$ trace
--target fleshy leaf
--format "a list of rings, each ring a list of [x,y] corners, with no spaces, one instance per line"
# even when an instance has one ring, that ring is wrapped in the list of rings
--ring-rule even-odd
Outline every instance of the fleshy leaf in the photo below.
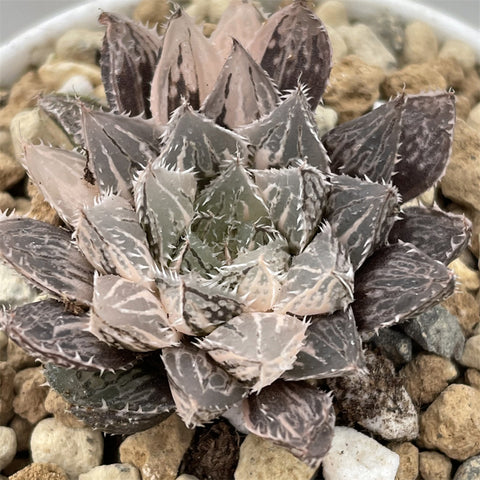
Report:
[[[254,59],[274,80],[283,94],[296,87],[299,81],[308,87],[310,97],[309,102],[313,111],[316,107],[326,87],[332,64],[332,51],[326,28],[320,20],[311,10],[306,7],[304,0],[294,0],[292,4],[285,7],[268,18],[251,42],[248,48]]]
[[[155,31],[125,17],[111,13],[104,12],[99,15],[99,22],[107,27],[102,48],[100,62],[103,82],[110,109],[117,113],[127,113],[132,116],[144,114],[150,117],[150,107],[149,103],[150,91],[150,86],[159,54],[162,46],[162,41]]]
[[[167,315],[160,301],[155,294],[146,288],[138,284],[113,275],[105,275],[95,278],[92,310],[90,316],[89,331],[101,340],[113,346],[139,352],[147,352],[178,344],[180,335],[168,327]]]
[[[221,126],[232,129],[248,124],[273,111],[279,100],[279,95],[273,83],[265,72],[251,57],[245,49],[237,40],[233,39],[233,46],[231,55],[227,58],[212,90],[201,107],[201,112]]]
[[[216,329],[197,343],[199,347],[207,351],[210,356],[228,372],[239,380],[250,385],[253,390],[257,392],[277,379],[287,370],[291,368],[304,340],[307,324],[292,316],[283,314],[254,312],[242,314],[230,320]]]
[[[151,106],[153,117],[158,125],[165,125],[168,121],[170,113],[178,107],[186,100],[195,110],[199,108],[213,87],[222,65],[222,60],[214,48],[190,17],[179,7],[170,19],[165,32],[163,50],[156,68],[151,87]]]
[[[288,370],[282,375],[283,379],[291,381],[327,378],[346,375],[361,370],[366,366],[362,351],[362,344],[351,308],[345,311],[338,311],[330,315],[315,316],[309,318],[310,324],[307,329],[305,342],[298,354],[292,369]]]
[[[279,232],[287,239],[291,250],[294,254],[300,253],[315,234],[325,209],[329,189],[325,178],[319,170],[306,164],[302,164],[301,167],[263,170],[254,171],[255,183],[259,188],[270,212],[270,216]]]
[[[258,395],[252,395],[243,401],[244,416],[248,430],[258,436],[272,441],[276,444],[286,448],[295,456],[313,468],[318,468],[322,460],[330,447],[333,436],[335,419],[331,396],[303,382],[285,382],[280,380],[262,390]]]
[[[401,129],[398,152],[399,161],[395,168],[396,172],[392,178],[393,183],[397,187],[404,203],[422,193],[435,184],[443,175],[450,157],[452,146],[455,117],[455,97],[453,93],[444,92],[422,94],[406,96],[401,121]]]
[[[397,192],[394,187],[347,176],[335,176],[330,179],[332,186],[331,193],[328,200],[326,217],[331,225],[334,233],[340,242],[347,249],[354,271],[378,248],[385,244],[399,209]]]
[[[210,359],[207,354],[191,345],[186,344],[178,347],[169,347],[162,350],[162,359],[166,368],[170,387],[176,406],[178,414],[188,426],[198,426],[210,421],[225,412],[228,408],[241,400],[247,393],[247,389]]]
[[[453,293],[455,285],[455,278],[453,273],[441,263],[431,258],[411,244],[405,243],[399,243],[378,249],[363,265],[355,274],[355,300],[352,306],[355,318],[360,331],[370,332],[404,321],[421,313],[445,299]]]
[[[309,108],[304,89],[300,86],[292,92],[267,116],[254,123],[237,130],[240,134],[244,136],[255,146],[254,161],[255,168],[260,169],[287,167],[300,159],[316,167],[322,172],[329,172],[329,159],[319,137],[317,126],[312,112]]]
[[[132,352],[118,349],[98,340],[95,336],[86,330],[88,326],[88,316],[85,312],[78,315],[66,311],[64,304],[53,300],[45,300],[39,302],[28,304],[18,307],[12,312],[6,313],[4,322],[8,336],[31,355],[45,363],[52,362],[63,367],[96,370],[116,370],[131,367],[136,358]]]
[[[290,313],[296,315],[313,315],[331,313],[339,309],[344,309],[353,299],[353,270],[350,261],[343,248],[333,234],[330,226],[326,224],[305,249],[302,253],[293,258],[291,267],[287,274],[279,295],[279,301],[274,307],[274,311],[281,313]]]
[[[7,218],[0,221],[0,256],[18,272],[34,285],[60,299],[87,305],[91,303],[93,292],[93,269],[71,240],[71,234],[65,230],[40,221],[28,218]]]

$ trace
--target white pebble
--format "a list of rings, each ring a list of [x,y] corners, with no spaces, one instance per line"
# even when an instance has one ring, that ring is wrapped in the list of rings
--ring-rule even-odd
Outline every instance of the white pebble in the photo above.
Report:
[[[334,0],[330,0],[325,2],[318,6],[315,12],[318,17],[325,23],[333,27],[335,27],[348,24],[348,17],[347,12],[345,6],[342,2]]]
[[[399,466],[399,455],[390,450],[371,438],[351,428],[345,427],[335,427],[332,445],[329,451],[323,461],[323,474],[326,480],[345,480],[349,479],[362,480],[394,480]]]
[[[199,479],[195,476],[187,474],[183,474],[176,478],[176,480],[197,480]]]
[[[316,109],[314,113],[316,122],[319,132],[319,136],[322,137],[325,133],[334,128],[337,123],[338,119],[338,115],[334,109],[326,107],[319,105]]]
[[[80,475],[78,480],[141,480],[140,474],[137,468],[132,465],[124,463],[116,463],[118,464],[102,465],[94,468],[88,472]]]
[[[15,432],[12,428],[1,426],[0,429],[0,471],[8,465],[9,465],[15,456],[17,447],[17,441]]]
[[[407,25],[405,32],[405,40],[403,54],[406,64],[415,63],[415,64],[427,62],[436,59],[438,52],[438,43],[436,34],[428,24],[420,21],[416,21]]]
[[[92,96],[94,89],[90,81],[85,76],[81,75],[74,75],[65,81],[65,83],[60,87],[58,91],[59,93],[76,95],[83,96]]]

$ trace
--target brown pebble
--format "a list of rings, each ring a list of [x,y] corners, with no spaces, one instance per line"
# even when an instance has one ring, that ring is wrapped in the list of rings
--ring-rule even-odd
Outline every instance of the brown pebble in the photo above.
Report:
[[[419,470],[422,480],[450,480],[451,478],[452,465],[450,459],[441,453],[432,451],[423,451],[419,453]]]
[[[419,472],[419,452],[417,447],[410,442],[404,442],[402,443],[392,443],[388,445],[389,449],[398,454],[400,458],[400,462],[398,470],[396,474],[395,480],[416,480]]]
[[[476,301],[474,296],[467,292],[458,291],[442,303],[442,304],[447,310],[458,318],[461,327],[466,337],[472,336],[474,327],[480,320],[480,306]]]
[[[15,413],[26,419],[31,423],[34,424],[46,417],[48,413],[45,409],[44,404],[49,388],[45,383],[45,378],[43,374],[43,367],[34,367],[22,370],[17,373],[15,377],[14,383],[16,395],[13,402]]]
[[[29,450],[30,443],[30,439],[32,431],[33,431],[34,425],[26,419],[18,415],[15,415],[8,425],[15,431],[17,439],[17,451],[21,452]]]
[[[430,62],[429,61],[429,65],[440,74],[443,76],[446,81],[448,88],[452,87],[452,88],[456,89],[460,88],[461,84],[464,80],[465,76],[461,66],[456,59],[451,57],[445,58],[438,58]]]
[[[36,366],[35,358],[31,356],[20,347],[16,343],[9,339],[7,349],[7,363],[13,368],[17,371],[27,368]]]
[[[473,368],[468,368],[465,372],[464,376],[466,384],[470,385],[472,387],[478,389],[476,390],[480,390],[480,371]]]
[[[68,427],[73,428],[84,428],[86,425],[80,420],[76,418],[73,414],[68,411],[69,405],[67,401],[59,394],[55,390],[51,389],[48,393],[44,403],[46,411],[54,415],[57,421]]]
[[[471,111],[471,103],[468,97],[464,95],[460,94],[455,94],[455,109],[457,118],[459,118],[466,121]]]
[[[466,74],[464,79],[459,88],[458,92],[464,95],[470,99],[471,105],[475,105],[476,103],[480,102],[480,78],[478,73],[474,69]]]
[[[136,7],[133,14],[134,19],[152,28],[152,27],[156,26],[158,32],[161,32],[162,28],[164,25],[169,14],[170,8],[169,2],[165,0],[141,0]]]
[[[23,179],[25,175],[25,171],[23,167],[13,157],[6,153],[0,152],[0,191],[6,190],[13,186]]]
[[[7,362],[0,362],[0,426],[6,426],[14,414],[13,406],[14,390],[14,379],[16,372]]]
[[[9,480],[69,480],[67,475],[63,469],[56,465],[51,463],[32,463],[15,474],[11,476]]]

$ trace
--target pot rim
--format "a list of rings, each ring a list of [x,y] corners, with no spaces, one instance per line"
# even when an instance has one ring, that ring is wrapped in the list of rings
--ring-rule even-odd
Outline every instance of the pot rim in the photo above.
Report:
[[[83,4],[59,14],[31,28],[4,45],[0,46],[0,87],[7,88],[13,84],[29,67],[41,65],[53,49],[55,41],[60,35],[73,28],[93,28],[99,25],[97,21],[99,13],[103,10],[117,13],[130,14],[139,0],[91,0]],[[360,20],[366,19],[381,10],[395,15],[406,21],[421,19],[430,25],[441,39],[446,38],[455,38],[469,44],[474,50],[478,61],[480,61],[480,36],[477,30],[456,19],[434,9],[410,0],[342,0],[350,14]]]

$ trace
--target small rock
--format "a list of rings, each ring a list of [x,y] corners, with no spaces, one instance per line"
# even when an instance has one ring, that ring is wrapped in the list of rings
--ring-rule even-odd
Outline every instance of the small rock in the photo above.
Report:
[[[455,474],[453,480],[478,480],[480,477],[480,456],[476,456],[468,459],[460,465]]]
[[[14,415],[13,405],[14,391],[14,386],[15,370],[6,362],[2,361],[0,364],[0,425],[6,425]]]
[[[23,216],[30,210],[31,206],[31,201],[28,199],[24,197],[19,197],[15,198],[15,213],[20,216]]]
[[[82,421],[77,418],[68,410],[69,406],[68,402],[59,394],[54,390],[50,389],[45,399],[44,404],[46,411],[54,415],[55,419],[64,425],[71,428],[83,428],[86,426]]]
[[[29,195],[31,199],[31,207],[25,216],[46,222],[59,227],[60,221],[58,215],[54,209],[50,206],[36,186],[29,180],[27,189]]]
[[[40,295],[40,291],[32,287],[25,281],[24,277],[19,274],[11,267],[0,262],[0,305],[8,308],[32,302]]]
[[[117,464],[103,465],[94,468],[86,473],[80,474],[77,480],[141,480],[139,471],[133,465],[122,463],[115,463]]]
[[[9,155],[0,151],[0,190],[6,190],[13,186],[25,177],[25,169],[14,159]]]
[[[452,459],[463,460],[480,453],[480,391],[466,385],[452,384],[445,389],[420,417],[420,434],[419,439],[427,448],[438,449]]]
[[[94,431],[88,428],[76,429],[66,427],[53,418],[47,418],[40,421],[35,427],[32,433],[31,440],[31,454],[34,462],[43,463],[55,463],[65,470],[71,480],[78,480],[78,476],[101,464],[103,453],[103,437],[101,431]]]
[[[344,4],[340,1],[333,0],[329,0],[319,5],[315,11],[316,15],[322,20],[322,22],[333,27],[336,27],[349,24],[347,12]]]
[[[474,327],[480,322],[480,306],[476,301],[474,296],[467,292],[457,291],[441,304],[451,313],[456,316],[463,331],[465,336],[468,337],[472,335]]]
[[[8,192],[0,191],[0,212],[7,213],[7,214],[12,212],[15,207],[15,201],[14,199]]]
[[[472,108],[470,112],[467,120],[467,124],[478,132],[480,132],[480,103],[478,103]]]
[[[36,362],[34,357],[31,356],[20,347],[16,343],[9,339],[7,347],[7,362],[11,367],[17,371],[35,366]]]
[[[0,128],[0,152],[6,153],[10,155],[14,153],[13,152],[11,141],[11,137],[9,129],[5,128]]]
[[[392,53],[386,48],[372,30],[371,28],[363,24],[358,24],[351,26],[342,26],[337,29],[342,36],[347,46],[349,53],[355,55],[366,64],[378,67],[385,71],[391,71],[396,65],[396,60]]]
[[[66,82],[58,89],[58,93],[69,95],[76,95],[85,97],[94,96],[94,89],[88,78],[82,75],[74,75],[66,80]]]
[[[12,461],[15,456],[17,448],[17,443],[16,436],[14,430],[8,427],[0,426],[0,471],[4,469]]]
[[[452,465],[450,459],[441,453],[432,451],[422,451],[419,455],[419,470],[422,480],[450,480],[451,478]]]
[[[170,5],[168,1],[164,0],[141,0],[136,7],[133,14],[134,19],[150,27],[151,28],[156,26],[158,32],[160,32],[170,12]]]
[[[438,53],[438,43],[436,34],[428,24],[420,21],[414,21],[406,26],[405,31],[405,40],[403,54],[405,63],[410,64],[417,64],[427,62],[436,58]]]
[[[439,58],[453,58],[457,60],[465,72],[471,71],[475,66],[476,61],[476,57],[474,49],[468,44],[459,40],[453,39],[447,39],[440,50],[439,55],[438,53]]]
[[[403,443],[389,444],[388,448],[399,455],[400,461],[398,470],[396,475],[395,480],[416,480],[419,472],[419,452],[416,446],[409,442],[405,442]]]
[[[70,480],[64,470],[57,465],[52,463],[32,463],[16,473],[14,475],[10,476],[10,480]]]
[[[422,353],[418,355],[399,372],[404,381],[404,385],[413,401],[417,405],[422,405],[430,403],[457,377],[459,373],[455,365],[448,359],[434,354]]]
[[[480,370],[480,335],[476,335],[471,337],[466,341],[464,350],[460,362],[462,365]]]
[[[337,123],[338,117],[337,113],[332,108],[328,108],[321,105],[319,105],[316,109],[314,113],[316,122],[319,132],[319,136],[321,137],[327,132],[333,128]]]
[[[397,16],[386,11],[384,12],[379,11],[375,16],[369,19],[369,21],[373,30],[389,50],[399,55],[403,50],[405,38],[405,31],[403,21]]]
[[[449,264],[449,268],[454,271],[457,278],[457,283],[462,290],[474,292],[480,288],[480,275],[479,271],[467,265],[463,262],[461,258],[458,258]]]
[[[339,426],[335,428],[331,447],[323,461],[323,473],[325,480],[342,480],[346,479],[365,480],[394,480],[399,466],[399,455],[393,452],[373,439],[351,428]]]
[[[48,392],[49,388],[45,383],[45,379],[42,367],[26,368],[18,372],[15,377],[14,383],[16,395],[13,401],[13,406],[16,414],[26,419],[31,423],[34,424],[45,418],[48,414],[44,407],[44,402]]]
[[[0,350],[5,350],[8,344],[8,337],[4,331],[0,330]]]
[[[70,77],[77,75],[81,75],[88,79],[91,84],[95,87],[102,83],[100,68],[99,66],[86,63],[67,61],[60,61],[50,59],[38,69],[38,74],[41,81],[46,87],[53,90],[58,90]]]
[[[465,77],[461,66],[456,58],[448,57],[443,58],[437,58],[429,63],[430,66],[443,76],[446,81],[448,89],[449,88],[459,89]]]
[[[465,75],[465,77],[459,89],[460,93],[466,96],[470,101],[472,106],[476,104],[476,103],[480,102],[480,77],[475,68]]]
[[[480,371],[470,368],[465,371],[464,377],[465,375],[465,382],[472,387],[478,389],[476,390],[480,390]]]
[[[56,43],[55,48],[56,57],[61,60],[66,60],[74,62],[80,62],[94,64],[97,62],[102,45],[104,33],[101,31],[94,31],[86,29],[70,29],[59,38]]]
[[[336,63],[348,54],[348,49],[346,44],[341,34],[334,28],[328,25],[326,25],[328,35],[332,49],[332,63],[334,64]]]
[[[461,120],[467,121],[469,115],[471,110],[471,103],[470,99],[466,96],[461,94],[456,94],[455,97],[456,98],[455,103],[455,108],[456,118]]]
[[[198,22],[205,21],[216,24],[220,18],[222,13],[227,7],[229,3],[229,0],[192,0],[191,4],[186,8],[186,12],[191,16]]]
[[[240,456],[237,468],[234,475],[235,480],[248,480],[252,479],[259,480],[310,480],[315,470],[309,467],[294,456],[282,447],[275,445],[271,442],[249,433],[243,442],[240,448]]]
[[[17,440],[17,451],[20,452],[29,450],[31,434],[33,430],[34,425],[27,420],[22,417],[15,415],[8,425],[15,431]]]
[[[199,480],[198,478],[192,475],[186,474],[182,474],[175,479],[178,480]]]
[[[402,332],[391,328],[385,328],[378,331],[378,332],[372,339],[374,344],[380,351],[383,355],[393,362],[396,366],[403,365],[412,360],[412,340]]]
[[[123,463],[129,463],[137,467],[141,474],[143,480],[172,480],[176,479],[178,468],[185,452],[190,444],[194,431],[187,428],[181,420],[176,414],[173,414],[164,421],[158,425],[142,432],[137,433],[130,436],[124,440],[120,446],[120,461]]]
[[[338,114],[340,124],[357,117],[369,110],[380,96],[379,87],[385,76],[381,68],[368,65],[354,55],[349,55],[341,60],[333,66],[330,78],[330,83],[324,95],[325,105],[334,109]],[[355,95],[351,94],[355,91]]]

